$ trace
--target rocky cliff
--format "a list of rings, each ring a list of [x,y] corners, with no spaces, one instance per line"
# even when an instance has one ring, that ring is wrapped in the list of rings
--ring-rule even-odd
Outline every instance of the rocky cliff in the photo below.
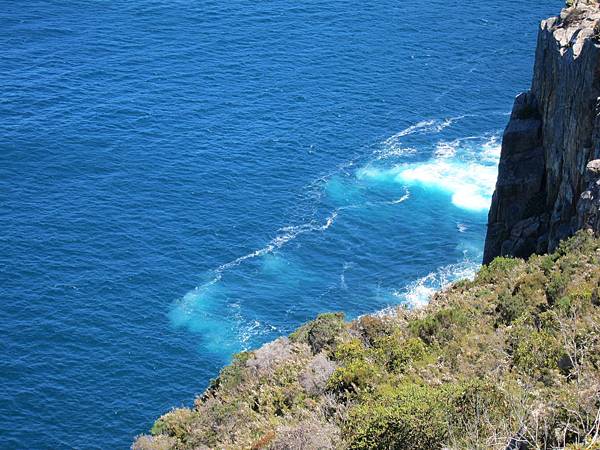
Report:
[[[498,255],[526,257],[533,253],[543,253],[554,250],[560,241],[584,227],[600,233],[600,71],[600,7],[596,0],[578,0],[563,10],[559,16],[542,21],[538,38],[533,80],[530,91],[517,96],[509,123],[504,133],[498,179],[489,215],[484,257],[485,265]]]
[[[531,448],[558,448],[572,450],[600,450],[600,240],[591,235],[600,231],[600,46],[596,39],[600,6],[578,1],[557,17],[541,22],[532,90],[518,96],[504,137],[497,185],[490,214],[484,266],[473,280],[458,282],[436,295],[424,309],[410,310],[399,307],[393,315],[365,316],[347,324],[341,314],[323,314],[291,334],[253,351],[238,354],[190,408],[177,408],[157,419],[149,435],[138,436],[131,450],[244,449],[294,450],[307,449],[409,449],[414,450],[478,448],[518,449]],[[553,255],[534,255],[528,260],[494,257],[501,254],[522,256],[554,250]]]

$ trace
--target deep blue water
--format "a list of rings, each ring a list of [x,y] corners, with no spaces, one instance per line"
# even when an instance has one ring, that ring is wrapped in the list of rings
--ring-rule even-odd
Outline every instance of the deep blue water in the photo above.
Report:
[[[515,94],[529,86],[538,20],[558,11],[563,1],[515,0],[433,0],[357,2],[345,1],[113,1],[0,1],[0,365],[0,448],[127,448],[135,435],[147,430],[157,416],[176,405],[189,405],[232,354],[289,332],[321,311],[342,310],[352,317],[403,302],[418,304],[450,280],[472,274],[480,262],[487,210],[494,185],[500,135]]]

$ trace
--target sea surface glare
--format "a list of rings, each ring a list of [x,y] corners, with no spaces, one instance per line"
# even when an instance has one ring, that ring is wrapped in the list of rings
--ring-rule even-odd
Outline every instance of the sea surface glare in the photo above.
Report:
[[[4,449],[124,449],[160,415],[174,406],[189,405],[234,353],[287,334],[320,312],[342,310],[351,318],[401,303],[418,305],[451,280],[472,275],[481,261],[487,211],[495,182],[501,134],[516,94],[528,87],[531,77],[538,20],[558,11],[564,1],[512,0],[248,1],[0,1],[0,416],[0,446]]]

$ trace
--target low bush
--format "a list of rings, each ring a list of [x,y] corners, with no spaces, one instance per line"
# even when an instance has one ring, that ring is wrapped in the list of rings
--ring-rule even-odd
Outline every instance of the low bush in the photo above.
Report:
[[[504,257],[496,257],[489,265],[482,267],[478,273],[475,281],[480,284],[485,283],[496,283],[501,282],[508,278],[512,272],[522,264],[522,260]]]
[[[418,361],[422,360],[427,352],[427,348],[423,341],[417,338],[404,338],[403,336],[393,335],[379,339],[376,344],[376,354],[379,361],[389,371],[395,373],[403,372],[409,367]]]
[[[441,448],[448,436],[446,405],[438,390],[416,384],[403,384],[397,387],[385,386],[380,389],[374,398],[351,409],[344,430],[350,437],[348,448],[358,450],[375,449],[379,448],[384,449],[427,450]]]
[[[344,396],[349,398],[363,391],[370,389],[376,385],[381,374],[379,368],[375,365],[364,359],[357,359],[349,362],[345,365],[336,369],[330,378],[327,385],[330,391]]]
[[[435,342],[442,344],[452,339],[456,330],[460,331],[469,324],[469,314],[465,309],[458,307],[452,307],[439,310],[422,318],[412,320],[409,324],[409,329],[415,336],[420,338],[427,344],[432,344]]]
[[[320,315],[313,321],[306,324],[290,335],[290,339],[295,342],[304,342],[310,345],[312,351],[316,354],[323,350],[332,346],[336,338],[345,327],[344,317],[344,313],[328,313]]]
[[[527,375],[538,378],[547,375],[550,370],[558,369],[558,365],[561,358],[565,355],[565,351],[562,346],[560,341],[556,335],[545,330],[539,331],[535,331],[528,327],[519,327],[514,333],[512,359],[515,368],[520,372]]]
[[[194,418],[194,413],[192,410],[185,408],[175,409],[159,418],[154,424],[151,430],[152,435],[165,435],[184,440],[187,434],[189,434],[190,428]]]
[[[376,316],[362,316],[357,320],[356,327],[367,344],[372,345],[380,339],[390,334],[392,330],[392,325],[389,319]]]

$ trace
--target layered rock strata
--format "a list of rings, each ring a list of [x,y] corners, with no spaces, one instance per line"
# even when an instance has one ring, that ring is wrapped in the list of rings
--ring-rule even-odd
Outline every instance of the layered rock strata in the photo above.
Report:
[[[525,257],[533,253],[543,253],[554,250],[561,240],[574,234],[578,229],[587,228],[600,233],[600,168],[600,133],[600,7],[596,1],[578,1],[562,11],[560,16],[542,21],[538,37],[533,80],[530,91],[517,96],[508,126],[504,132],[497,184],[489,214],[484,256],[485,265],[498,255]]]

